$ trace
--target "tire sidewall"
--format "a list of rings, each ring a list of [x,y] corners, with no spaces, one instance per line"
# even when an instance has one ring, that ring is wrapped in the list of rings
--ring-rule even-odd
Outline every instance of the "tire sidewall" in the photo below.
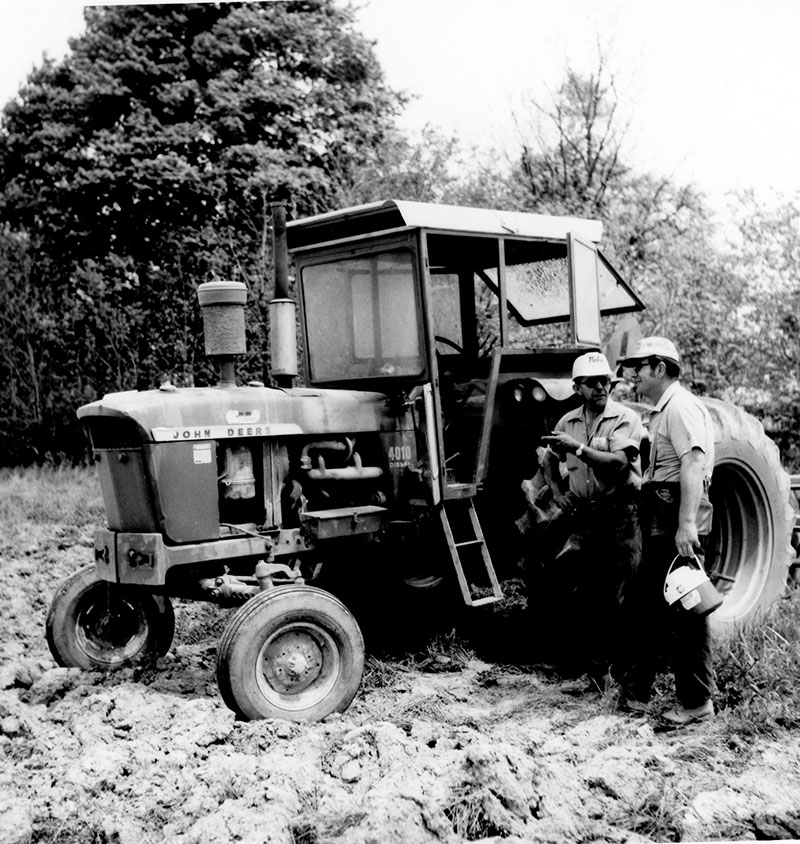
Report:
[[[137,652],[121,660],[110,662],[96,662],[75,640],[75,626],[80,615],[91,602],[92,593],[99,589],[122,589],[118,586],[97,578],[94,566],[87,566],[75,572],[60,585],[51,602],[46,621],[46,635],[49,648],[57,664],[63,667],[73,667],[97,671],[110,671],[136,664],[147,658],[164,655],[169,649],[174,633],[174,614],[171,603],[168,599],[141,591],[126,590],[125,596],[130,601],[137,603],[142,612],[147,629],[145,639]]]
[[[338,599],[323,590],[306,586],[276,588],[253,597],[231,618],[220,642],[217,665],[218,684],[226,704],[248,720],[271,717],[302,721],[318,720],[336,711],[344,711],[358,692],[364,667],[364,651],[363,638],[354,617]],[[258,677],[260,654],[265,643],[283,627],[298,622],[307,622],[323,628],[333,639],[338,649],[339,669],[334,684],[322,700],[304,709],[283,709],[264,697]]]
[[[738,611],[726,612],[725,604],[709,617],[711,627],[717,634],[727,634],[769,608],[783,593],[787,582],[789,561],[787,554],[790,547],[791,530],[787,528],[785,516],[787,501],[776,447],[766,437],[756,446],[750,442],[732,438],[715,425],[716,438],[714,475],[719,486],[720,473],[730,469],[750,476],[752,483],[756,486],[768,520],[766,527],[769,540],[767,546],[758,553],[768,559],[762,568],[754,574],[758,581],[745,584],[750,597],[742,602]],[[744,412],[728,407],[729,411]],[[774,449],[776,454],[766,454]]]

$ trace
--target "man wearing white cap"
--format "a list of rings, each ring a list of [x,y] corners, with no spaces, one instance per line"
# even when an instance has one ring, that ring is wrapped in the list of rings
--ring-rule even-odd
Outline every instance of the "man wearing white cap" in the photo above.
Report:
[[[703,544],[711,528],[711,509],[708,493],[714,462],[714,433],[710,415],[704,405],[679,383],[680,359],[675,344],[663,337],[648,337],[641,340],[631,356],[619,363],[631,372],[630,380],[639,395],[654,405],[649,421],[650,461],[643,480],[641,510],[644,549],[637,593],[638,622],[633,633],[641,647],[632,667],[626,692],[630,697],[622,704],[632,711],[643,711],[651,694],[658,651],[671,630],[673,636],[672,659],[679,707],[665,713],[665,718],[677,725],[693,723],[713,716],[710,634],[706,616],[669,612],[663,597],[663,586],[669,567],[676,556],[703,558]]]
[[[569,583],[578,601],[574,614],[583,624],[572,623],[573,633],[579,636],[572,649],[586,655],[590,672],[597,681],[604,681],[611,665],[612,677],[622,662],[623,618],[629,607],[626,596],[641,556],[642,541],[637,512],[636,498],[641,479],[639,452],[643,429],[639,414],[609,398],[612,373],[607,360],[601,352],[589,352],[575,359],[572,372],[573,387],[582,404],[559,419],[551,436],[542,437],[548,448],[544,455],[542,469],[556,503],[570,518],[572,561],[567,553],[559,555],[558,568],[565,569]],[[562,489],[559,461],[566,463],[569,490]]]

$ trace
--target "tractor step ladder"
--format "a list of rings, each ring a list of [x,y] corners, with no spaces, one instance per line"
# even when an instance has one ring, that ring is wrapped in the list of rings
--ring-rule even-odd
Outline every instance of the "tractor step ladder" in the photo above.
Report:
[[[446,499],[440,510],[440,516],[452,562],[457,576],[461,592],[466,605],[474,607],[496,602],[503,598],[503,593],[498,581],[472,499]],[[484,597],[474,597],[464,569],[464,553],[471,549],[479,548],[481,560],[491,586],[492,594]],[[455,540],[451,519],[458,519],[461,526],[468,525],[471,536],[460,541]],[[465,514],[469,520],[463,519]]]

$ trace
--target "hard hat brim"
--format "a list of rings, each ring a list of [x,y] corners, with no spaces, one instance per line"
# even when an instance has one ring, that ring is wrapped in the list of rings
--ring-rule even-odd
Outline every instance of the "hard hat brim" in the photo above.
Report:
[[[627,358],[617,362],[617,367],[630,368],[636,363],[653,357],[657,357],[663,360],[672,362],[673,363],[680,368],[680,362],[673,357],[653,352],[653,353],[645,355]]]

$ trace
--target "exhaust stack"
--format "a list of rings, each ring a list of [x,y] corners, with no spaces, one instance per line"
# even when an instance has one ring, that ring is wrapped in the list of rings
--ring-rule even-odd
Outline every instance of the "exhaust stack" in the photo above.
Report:
[[[247,296],[247,286],[241,282],[215,281],[198,285],[198,297],[203,316],[206,356],[217,360],[219,367],[219,386],[225,388],[236,387],[235,366],[235,356],[246,354],[245,307]]]
[[[278,387],[292,387],[293,378],[298,375],[296,323],[296,303],[289,296],[288,254],[286,233],[288,190],[279,188],[270,202],[272,214],[274,278],[275,282],[274,295],[268,306],[270,337],[271,371]]]

